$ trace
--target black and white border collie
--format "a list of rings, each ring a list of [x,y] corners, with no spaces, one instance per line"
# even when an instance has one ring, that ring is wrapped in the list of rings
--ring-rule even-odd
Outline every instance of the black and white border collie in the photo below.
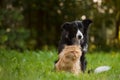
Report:
[[[80,59],[81,65],[81,70],[84,72],[86,68],[87,62],[85,58],[85,53],[87,52],[88,46],[88,28],[90,23],[92,23],[92,21],[88,19],[84,19],[86,20],[78,21],[66,22],[61,26],[62,30],[61,39],[59,43],[58,49],[58,53],[60,53],[66,44],[67,45],[71,45],[76,44],[81,46],[82,48],[82,55]]]

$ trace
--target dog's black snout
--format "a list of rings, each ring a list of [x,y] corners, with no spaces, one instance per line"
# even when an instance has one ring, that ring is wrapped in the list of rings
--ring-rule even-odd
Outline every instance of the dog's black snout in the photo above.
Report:
[[[79,34],[78,39],[81,39],[83,37],[80,35]]]

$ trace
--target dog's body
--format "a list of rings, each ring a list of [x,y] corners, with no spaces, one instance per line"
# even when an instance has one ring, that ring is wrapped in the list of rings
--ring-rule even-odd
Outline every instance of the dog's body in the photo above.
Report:
[[[85,53],[87,52],[88,44],[88,28],[89,24],[93,21],[87,19],[86,20],[80,21],[67,22],[62,25],[62,30],[61,39],[59,43],[58,49],[58,53],[62,53],[60,52],[64,49],[65,45],[72,45],[76,44],[81,46],[82,48],[82,55],[80,59],[80,65],[83,72],[85,71],[87,62],[85,59]]]
[[[81,72],[80,63],[80,58],[82,54],[82,53],[80,49],[81,49],[79,45],[74,45],[68,46],[66,45],[64,49],[63,49],[59,55],[59,59],[57,63],[55,65],[55,69],[58,71],[64,71],[71,72],[77,75],[78,74]]]

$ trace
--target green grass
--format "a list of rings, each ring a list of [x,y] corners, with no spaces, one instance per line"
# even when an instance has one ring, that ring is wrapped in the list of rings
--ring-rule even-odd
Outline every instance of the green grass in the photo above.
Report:
[[[94,52],[94,55],[92,52],[91,54],[89,53],[86,55],[88,63],[87,70],[92,69],[94,69],[99,66],[106,65],[111,66],[111,70],[109,70],[109,71],[97,74],[93,73],[89,74],[87,72],[78,76],[76,76],[70,73],[62,72],[55,72],[54,69],[54,62],[57,58],[57,52],[55,51],[25,51],[22,53],[16,51],[4,50],[0,50],[0,80],[120,80],[120,53],[116,52],[110,52],[110,54],[103,54],[106,52]]]

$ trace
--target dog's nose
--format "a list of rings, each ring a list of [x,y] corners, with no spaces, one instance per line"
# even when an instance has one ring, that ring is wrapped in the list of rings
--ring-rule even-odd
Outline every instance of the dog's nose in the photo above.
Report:
[[[78,39],[81,39],[83,37],[80,35],[78,35]]]

